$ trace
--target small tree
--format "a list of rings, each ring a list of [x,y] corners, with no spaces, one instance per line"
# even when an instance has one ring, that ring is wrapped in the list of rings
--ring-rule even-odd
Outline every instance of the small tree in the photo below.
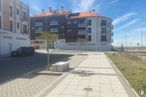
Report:
[[[49,62],[50,64],[49,59],[49,55],[50,43],[54,42],[53,43],[58,39],[58,34],[50,32],[42,32],[41,37],[43,39],[47,42],[47,48],[46,46],[47,54],[47,58],[48,66],[50,65]]]
[[[80,46],[85,44],[86,40],[87,39],[82,38],[78,38],[77,41],[80,45]]]

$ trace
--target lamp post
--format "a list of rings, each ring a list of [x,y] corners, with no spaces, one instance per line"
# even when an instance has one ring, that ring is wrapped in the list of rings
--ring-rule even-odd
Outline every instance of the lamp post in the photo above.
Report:
[[[142,24],[141,25],[141,53],[143,50],[143,35]]]

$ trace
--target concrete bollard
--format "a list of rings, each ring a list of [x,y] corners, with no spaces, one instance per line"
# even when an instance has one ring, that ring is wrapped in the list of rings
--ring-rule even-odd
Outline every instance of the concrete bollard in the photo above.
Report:
[[[69,62],[59,62],[52,65],[52,71],[57,72],[63,72],[65,70],[69,69]]]

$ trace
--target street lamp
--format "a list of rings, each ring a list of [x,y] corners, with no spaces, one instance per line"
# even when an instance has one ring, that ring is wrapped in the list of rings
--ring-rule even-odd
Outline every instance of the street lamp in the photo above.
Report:
[[[141,51],[142,53],[143,45],[143,35],[142,24],[141,25]]]

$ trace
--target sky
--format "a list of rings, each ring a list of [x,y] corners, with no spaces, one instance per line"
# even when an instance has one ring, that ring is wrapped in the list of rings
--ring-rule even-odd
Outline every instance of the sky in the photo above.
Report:
[[[30,7],[30,16],[39,12],[43,9],[48,10],[50,6],[53,9],[61,9],[61,6],[64,6],[64,9],[68,9],[72,11],[73,12],[88,11],[94,9],[96,10],[96,12],[109,17],[113,19],[113,23],[112,23],[114,27],[113,32],[113,45],[116,46],[121,46],[122,43],[125,46],[137,46],[137,42],[141,44],[141,38],[143,41],[143,46],[146,46],[146,4],[146,0],[20,0],[23,2],[29,5]],[[142,36],[143,38],[140,37]]]

